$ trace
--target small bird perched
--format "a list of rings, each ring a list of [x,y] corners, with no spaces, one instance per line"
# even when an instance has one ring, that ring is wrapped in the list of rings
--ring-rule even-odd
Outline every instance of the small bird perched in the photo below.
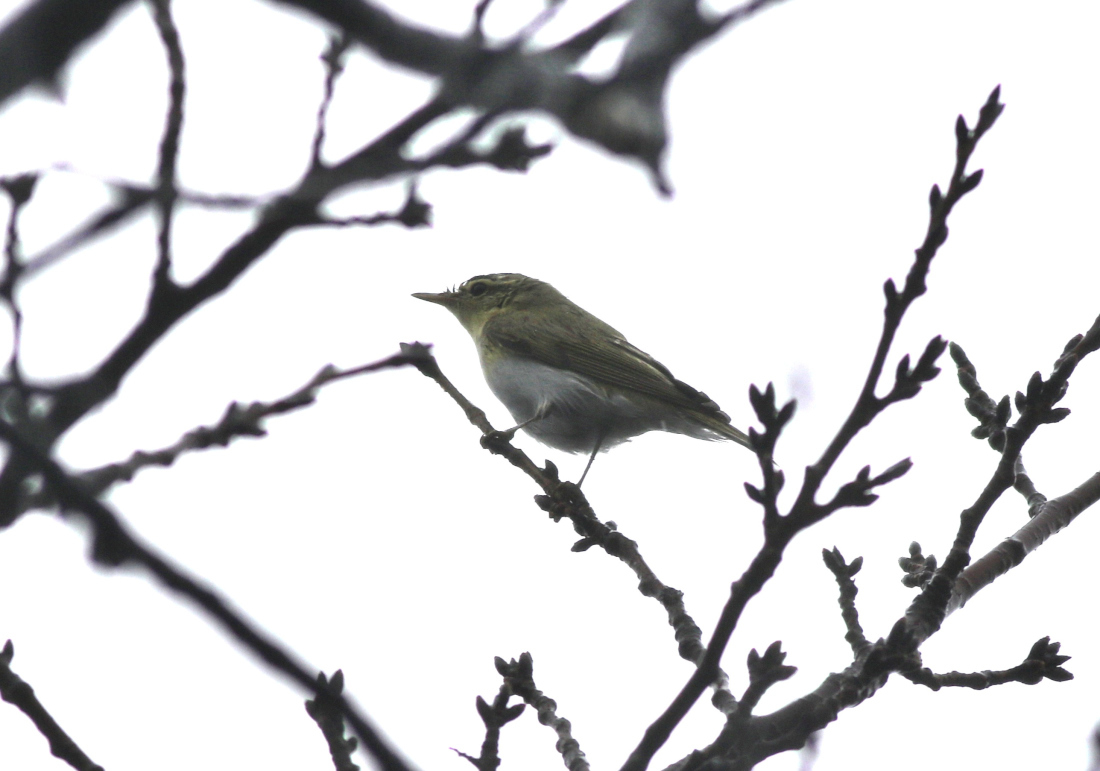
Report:
[[[456,316],[475,341],[486,382],[518,423],[510,432],[521,428],[544,444],[569,453],[591,453],[580,483],[584,480],[596,454],[651,430],[662,430],[708,440],[732,440],[748,448],[748,436],[731,425],[730,418],[703,393],[674,378],[666,367],[627,341],[621,333],[567,299],[550,284],[519,274],[495,274],[472,277],[456,290],[440,293],[414,293],[414,297],[444,306]]]

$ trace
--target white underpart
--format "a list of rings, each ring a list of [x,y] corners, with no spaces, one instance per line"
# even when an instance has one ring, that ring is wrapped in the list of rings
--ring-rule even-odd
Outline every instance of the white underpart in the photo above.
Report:
[[[544,415],[523,429],[543,443],[560,450],[576,453],[590,453],[599,441],[601,450],[606,450],[633,437],[652,430],[663,430],[705,439],[721,439],[720,435],[657,400],[640,394],[625,392],[612,393],[605,387],[581,375],[518,357],[501,357],[490,367],[483,367],[487,382],[495,395],[505,404],[518,425],[538,415]]]

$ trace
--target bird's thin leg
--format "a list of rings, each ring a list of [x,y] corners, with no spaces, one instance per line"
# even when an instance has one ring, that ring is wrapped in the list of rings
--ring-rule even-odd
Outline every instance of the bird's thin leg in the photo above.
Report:
[[[511,441],[517,431],[550,415],[553,409],[553,405],[550,401],[540,405],[534,415],[530,418],[506,430],[495,432]]]
[[[582,485],[603,442],[604,437],[603,434],[599,435],[584,471],[580,479],[577,484],[578,489]]]

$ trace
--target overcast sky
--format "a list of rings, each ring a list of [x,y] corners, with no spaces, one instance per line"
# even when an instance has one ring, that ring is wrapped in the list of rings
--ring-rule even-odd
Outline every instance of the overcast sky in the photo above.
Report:
[[[962,112],[970,122],[997,83],[1008,108],[973,158],[986,177],[950,219],[951,235],[899,336],[890,365],[939,334],[964,346],[993,397],[1020,389],[1100,313],[1097,6],[1088,3],[790,1],[719,37],[676,71],[669,96],[671,201],[657,195],[643,170],[577,142],[539,115],[512,118],[558,147],[523,176],[482,169],[432,172],[419,185],[434,210],[434,227],[410,232],[397,227],[298,232],[281,242],[229,292],[183,322],[131,373],[115,400],[77,426],[58,449],[65,464],[84,469],[168,444],[191,427],[215,422],[229,402],[279,398],[329,362],[348,367],[389,356],[403,340],[432,342],[444,372],[502,429],[512,423],[483,383],[469,336],[445,310],[409,298],[486,272],[517,271],[549,281],[720,403],[741,429],[753,422],[746,389],[771,382],[800,407],[776,454],[794,488],[855,401],[881,325],[883,281],[902,280],[926,229],[929,186],[946,183],[954,160],[954,118]],[[659,606],[639,594],[628,568],[598,550],[572,554],[573,528],[552,522],[533,504],[531,480],[479,448],[477,432],[436,385],[410,369],[330,385],[311,409],[269,421],[270,436],[187,457],[169,470],[147,470],[108,497],[136,533],[220,590],[257,623],[326,673],[343,668],[349,692],[410,760],[424,770],[468,767],[449,747],[476,754],[484,735],[473,698],[498,692],[492,657],[533,653],[536,684],[555,700],[595,769],[616,769],[690,675]],[[330,767],[322,736],[301,707],[305,695],[272,676],[187,605],[165,596],[144,573],[96,569],[86,559],[87,534],[79,524],[39,512],[0,534],[0,639],[14,642],[14,667],[88,755],[109,770]],[[936,672],[1011,668],[1045,634],[1063,643],[1074,681],[935,694],[898,678],[826,730],[816,768],[1085,768],[1100,686],[1094,555],[1100,529],[1092,510],[954,616],[922,650]],[[948,357],[942,375],[915,401],[894,407],[854,443],[826,486],[831,491],[868,462],[876,471],[909,456],[916,466],[871,508],[844,512],[797,538],[774,579],[749,607],[723,661],[738,694],[746,684],[744,656],[779,639],[799,674],[769,691],[759,712],[781,707],[851,661],[822,547],[865,558],[858,602],[869,638],[884,636],[911,599],[896,563],[914,539],[943,560],[963,509],[977,497],[998,457],[976,440]],[[189,190],[264,195],[290,187],[305,168],[322,77],[325,30],[264,2],[177,2],[189,87],[179,178]],[[26,252],[33,255],[109,200],[102,179],[151,180],[166,100],[166,60],[145,6],[136,4],[70,64],[61,101],[29,92],[0,110],[0,176],[65,162],[73,171],[47,173],[22,221]],[[729,589],[761,543],[760,513],[741,488],[760,475],[748,451],[678,436],[649,434],[598,458],[584,489],[599,517],[617,522],[709,636]],[[148,219],[82,250],[23,288],[27,374],[49,380],[87,371],[139,318],[155,251],[153,220]],[[337,161],[422,104],[432,84],[355,52],[337,89],[324,157]],[[1100,360],[1084,361],[1064,402],[1074,414],[1037,434],[1023,456],[1039,489],[1053,498],[1098,471]],[[178,278],[195,277],[252,221],[249,214],[182,209],[175,230]],[[5,704],[0,709],[0,767],[47,771],[61,767],[22,713]],[[561,769],[552,733],[528,713],[503,731],[503,768]],[[721,718],[703,699],[653,763],[660,768],[713,738]],[[408,0],[399,13],[436,29],[465,30],[472,2]],[[979,535],[975,557],[1024,524],[1026,506],[1014,493],[996,506]],[[363,215],[399,206],[404,188],[396,185],[344,194],[332,211]],[[610,6],[569,0],[539,40],[562,38]],[[539,11],[539,3],[496,0],[487,22],[497,36],[516,30]],[[519,436],[517,445],[576,479],[585,463]],[[769,771],[799,767],[791,752],[762,764]],[[417,147],[444,140],[455,125],[437,126]]]

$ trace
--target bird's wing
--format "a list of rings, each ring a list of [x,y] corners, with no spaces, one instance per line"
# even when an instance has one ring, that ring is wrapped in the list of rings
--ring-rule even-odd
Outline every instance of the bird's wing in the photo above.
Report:
[[[704,394],[675,378],[667,368],[648,354],[629,343],[619,332],[575,305],[557,313],[551,321],[542,314],[519,309],[493,316],[485,325],[483,333],[491,345],[501,347],[511,352],[557,368],[574,371],[603,384],[635,391],[690,410],[727,425],[730,418]]]

